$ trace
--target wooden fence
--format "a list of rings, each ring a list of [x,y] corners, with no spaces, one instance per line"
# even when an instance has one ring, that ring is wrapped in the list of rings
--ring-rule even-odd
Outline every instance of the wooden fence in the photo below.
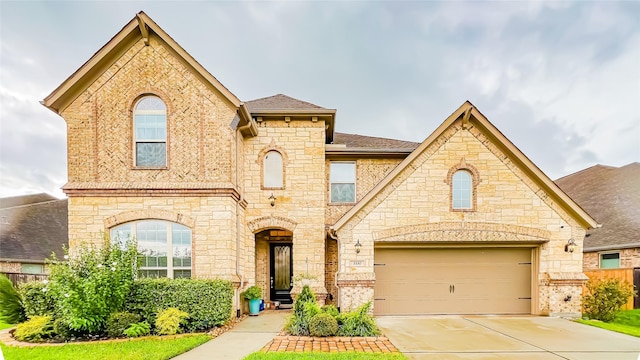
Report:
[[[634,284],[634,268],[618,268],[616,269],[596,269],[583,272],[591,279],[618,279],[622,281],[630,284]],[[634,309],[634,297],[630,296],[629,300],[623,307],[623,309]],[[588,293],[585,285],[583,288],[583,296]]]
[[[20,283],[22,283],[32,281],[36,281],[44,280],[48,278],[48,274],[37,274],[15,273],[9,273],[3,272],[13,284],[15,286],[16,286]]]

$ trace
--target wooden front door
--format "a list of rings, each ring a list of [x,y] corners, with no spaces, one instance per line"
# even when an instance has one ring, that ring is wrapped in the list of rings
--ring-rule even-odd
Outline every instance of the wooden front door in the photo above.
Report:
[[[292,288],[293,281],[292,264],[292,244],[274,244],[276,243],[270,245],[270,297],[272,301],[278,301],[284,304],[290,304],[293,302],[290,292]]]

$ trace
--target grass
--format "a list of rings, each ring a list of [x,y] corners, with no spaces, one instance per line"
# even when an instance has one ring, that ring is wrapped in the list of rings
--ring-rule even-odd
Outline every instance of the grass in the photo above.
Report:
[[[171,339],[156,337],[120,342],[113,342],[70,344],[59,346],[17,347],[0,344],[5,360],[27,359],[36,360],[69,360],[81,359],[104,360],[158,360],[169,359],[187,351],[210,340],[210,336],[201,334]]]
[[[600,328],[625,334],[637,337],[640,337],[640,309],[636,309],[634,310],[626,310],[619,313],[612,322],[608,323],[596,320],[577,320],[577,322]]]
[[[4,322],[1,320],[0,321],[0,330],[1,330],[15,326],[13,324],[9,324]]]
[[[337,360],[379,360],[383,359],[398,360],[406,360],[405,356],[399,353],[374,353],[352,352],[331,353],[313,352],[280,352],[268,353],[256,352],[244,358],[244,360],[279,360],[318,359],[322,360],[326,359]]]

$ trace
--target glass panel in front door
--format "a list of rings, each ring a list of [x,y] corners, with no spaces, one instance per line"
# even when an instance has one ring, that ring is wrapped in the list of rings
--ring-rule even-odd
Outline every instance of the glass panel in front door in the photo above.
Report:
[[[291,274],[291,248],[288,244],[284,246],[275,246],[274,250],[275,272],[275,282],[274,286],[276,290],[290,290]]]

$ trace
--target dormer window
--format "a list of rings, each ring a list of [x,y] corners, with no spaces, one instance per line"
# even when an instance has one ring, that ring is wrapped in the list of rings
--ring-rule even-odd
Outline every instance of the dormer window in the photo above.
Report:
[[[156,96],[145,96],[138,101],[134,109],[134,139],[135,167],[152,167],[154,168],[167,166],[167,130],[166,107],[163,101]]]

